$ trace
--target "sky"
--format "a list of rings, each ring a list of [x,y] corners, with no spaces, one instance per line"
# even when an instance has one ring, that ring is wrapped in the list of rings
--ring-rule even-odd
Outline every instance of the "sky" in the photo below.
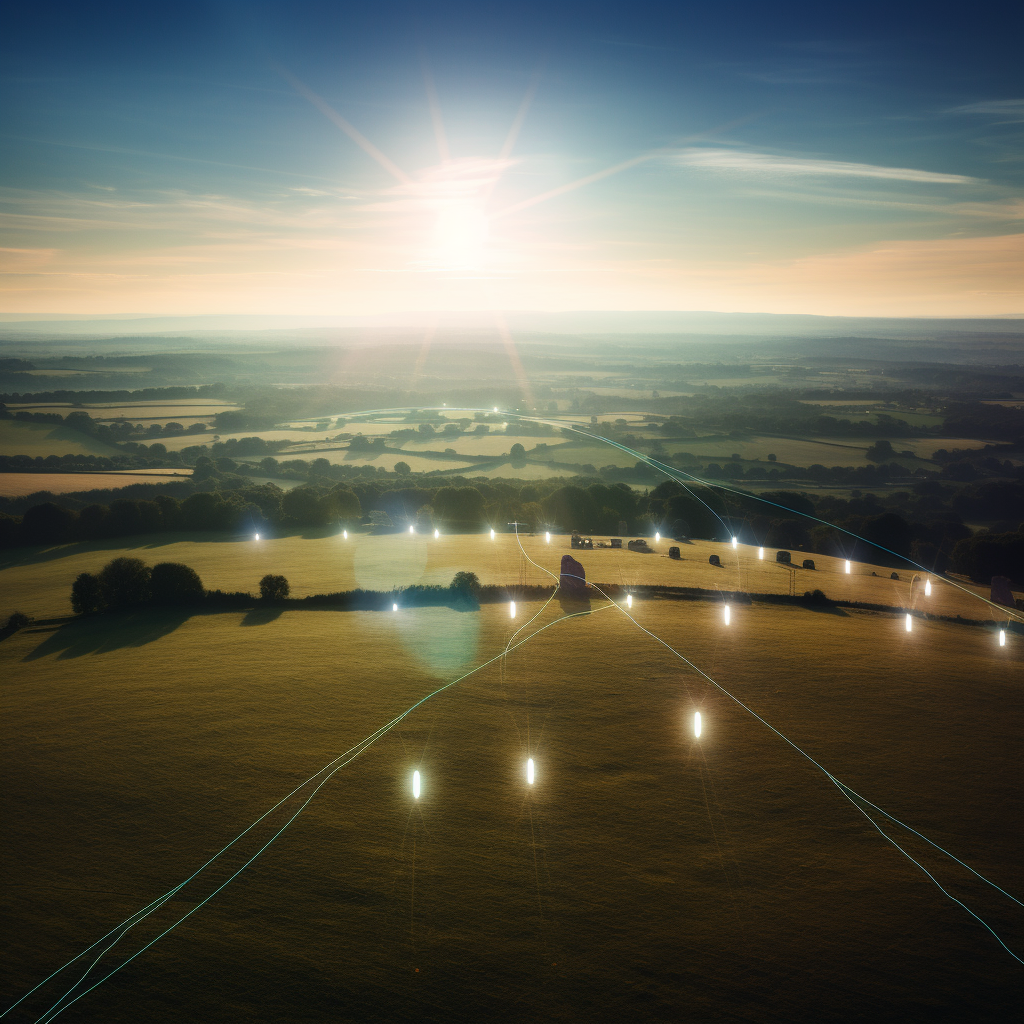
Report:
[[[706,310],[858,316],[999,316],[1024,315],[1024,7],[1018,4],[816,4],[334,3],[51,4],[44,1],[7,7],[0,58],[0,314],[296,314],[369,315],[446,311],[583,310]]]

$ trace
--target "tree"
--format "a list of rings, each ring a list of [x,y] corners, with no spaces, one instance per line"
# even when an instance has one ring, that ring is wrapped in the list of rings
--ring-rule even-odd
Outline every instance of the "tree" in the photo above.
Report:
[[[441,487],[434,495],[431,504],[434,514],[439,521],[451,527],[456,527],[473,529],[479,526],[483,519],[484,509],[484,496],[477,488],[468,486],[462,487]]]
[[[520,462],[525,460],[526,452],[524,446],[520,443],[516,443],[511,446],[510,453],[510,459],[515,462]]]
[[[151,572],[150,585],[153,603],[171,605],[187,605],[196,603],[204,597],[204,590],[202,581],[194,569],[181,563],[163,562],[154,566]]]
[[[480,583],[478,577],[475,573],[468,571],[458,571],[452,579],[450,586],[450,590],[476,595],[480,589]]]
[[[281,600],[288,597],[290,589],[287,579],[280,575],[267,574],[259,582],[261,599],[268,601]]]
[[[118,557],[108,563],[99,574],[99,587],[103,605],[108,609],[116,609],[136,607],[147,603],[150,598],[150,580],[151,570],[142,560],[130,557]]]
[[[282,499],[282,510],[290,521],[297,525],[304,526],[315,526],[322,525],[326,522],[328,510],[315,490],[310,487],[296,487],[290,491],[286,492]]]
[[[14,611],[9,617],[7,627],[12,632],[25,627],[29,624],[30,620],[28,616],[18,611]]]
[[[30,507],[22,516],[22,533],[24,541],[30,544],[48,544],[59,543],[70,538],[76,522],[76,515],[67,509],[50,502]]]
[[[397,474],[405,476],[411,473],[411,468],[407,462],[399,461],[394,465],[394,470]]]
[[[876,463],[883,463],[897,455],[890,442],[885,439],[880,439],[867,449],[866,455],[869,460]]]
[[[329,504],[333,517],[344,523],[354,523],[362,517],[362,508],[359,498],[351,488],[344,484],[337,484],[329,493],[326,499]]]
[[[773,463],[777,461],[777,456],[773,453],[769,453],[766,460]]]
[[[71,600],[73,611],[77,614],[91,614],[98,610],[101,604],[101,596],[99,578],[93,574],[82,572],[75,580],[72,587]]]

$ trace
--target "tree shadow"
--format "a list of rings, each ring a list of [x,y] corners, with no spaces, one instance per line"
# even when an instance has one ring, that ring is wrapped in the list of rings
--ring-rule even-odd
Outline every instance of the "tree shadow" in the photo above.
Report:
[[[191,617],[193,613],[186,609],[148,609],[143,611],[104,614],[78,618],[60,628],[21,660],[27,662],[54,655],[60,660],[108,652],[129,647],[142,647],[171,633]]]
[[[240,624],[243,626],[254,626],[265,625],[275,620],[281,616],[283,609],[279,606],[274,606],[262,606],[253,608],[247,612]]]
[[[562,589],[558,595],[559,604],[565,614],[577,614],[591,611],[591,603],[589,595],[584,591],[577,591]]]

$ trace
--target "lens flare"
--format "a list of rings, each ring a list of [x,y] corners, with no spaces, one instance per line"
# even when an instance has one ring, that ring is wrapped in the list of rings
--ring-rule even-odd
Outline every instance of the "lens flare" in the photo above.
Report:
[[[764,548],[760,546],[758,553],[758,558],[761,560],[765,559],[764,558]]]
[[[439,539],[440,535],[439,530],[435,528],[434,535],[435,539]]]
[[[260,540],[260,535],[261,534],[257,533],[255,535],[255,540],[258,541]]]
[[[850,560],[845,560],[845,573],[850,575],[851,571],[851,564]]]
[[[393,603],[393,612],[397,612],[398,608],[398,604],[397,603]]]
[[[533,785],[535,780],[535,770],[533,758],[529,758],[527,762],[527,780],[528,784]]]
[[[546,532],[545,535],[546,543],[550,544],[551,538],[550,532]]]
[[[343,530],[343,539],[347,540],[348,538],[348,534],[347,530]]]
[[[738,543],[737,539],[734,535],[732,538],[732,546],[734,550],[737,549]]]
[[[492,528],[490,531],[490,539],[493,541],[495,538],[495,530]]]
[[[413,792],[414,799],[419,799],[421,790],[421,784],[420,773],[417,769],[413,774],[412,792]]]
[[[695,737],[700,738],[702,731],[702,720],[700,711],[694,714],[694,731]]]
[[[632,594],[627,594],[626,603],[628,608],[632,608]]]
[[[513,600],[510,604],[510,618],[514,619],[516,616],[516,604]]]
[[[656,542],[660,542],[660,533],[656,531],[655,538]]]
[[[412,534],[416,531],[414,531],[414,526],[410,524],[409,529],[409,533]]]
[[[926,579],[925,586],[925,596],[931,596],[931,581]]]
[[[731,615],[730,606],[726,604],[723,611],[724,624],[728,626],[731,621]]]
[[[905,618],[905,631],[909,634],[912,630],[912,616],[908,613]]]
[[[999,630],[998,640],[999,646],[1004,647],[1006,644],[1006,635],[1005,630]]]

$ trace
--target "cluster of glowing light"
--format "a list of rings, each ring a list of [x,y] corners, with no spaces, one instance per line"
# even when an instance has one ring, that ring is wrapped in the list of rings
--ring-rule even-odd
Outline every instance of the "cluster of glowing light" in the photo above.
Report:
[[[347,530],[343,530],[342,537],[343,535],[343,539],[347,540],[348,538],[348,534]]]
[[[998,636],[998,644],[1002,647],[1006,645],[1006,635],[1005,630],[1000,630]]]
[[[435,539],[439,539],[440,535],[439,531],[440,530],[435,528],[434,533],[434,535]]]
[[[490,531],[490,539],[493,541],[495,538],[495,530],[492,528]]]
[[[737,549],[738,544],[738,540],[734,535],[732,538],[732,546],[734,550]]]
[[[535,778],[535,770],[533,758],[528,758],[526,767],[527,775],[527,781],[529,785],[533,785]]]
[[[702,728],[701,712],[696,712],[694,715],[694,731],[695,737],[699,738],[701,736]]]
[[[632,607],[632,594],[627,594],[626,601],[627,607],[630,608]]]
[[[925,584],[925,596],[931,596],[931,581],[926,579]]]
[[[764,558],[764,548],[759,546],[758,557],[761,560],[765,559]]]
[[[412,790],[414,798],[418,800],[420,796],[421,786],[420,773],[417,769],[413,774]]]
[[[516,616],[516,605],[515,601],[510,601],[510,618],[514,619]]]
[[[909,634],[912,630],[912,617],[910,613],[907,613],[905,617],[905,631]]]
[[[397,603],[393,603],[393,612],[397,612],[398,610],[398,605]]]
[[[550,544],[551,538],[550,532],[546,532],[545,537],[546,543]]]
[[[850,575],[851,571],[851,564],[850,560],[845,560],[845,573]]]
[[[255,540],[258,541],[260,540],[260,535],[261,534],[257,533],[255,535]]]
[[[723,617],[725,625],[730,625],[731,619],[731,614],[730,607],[727,603],[723,610]]]

